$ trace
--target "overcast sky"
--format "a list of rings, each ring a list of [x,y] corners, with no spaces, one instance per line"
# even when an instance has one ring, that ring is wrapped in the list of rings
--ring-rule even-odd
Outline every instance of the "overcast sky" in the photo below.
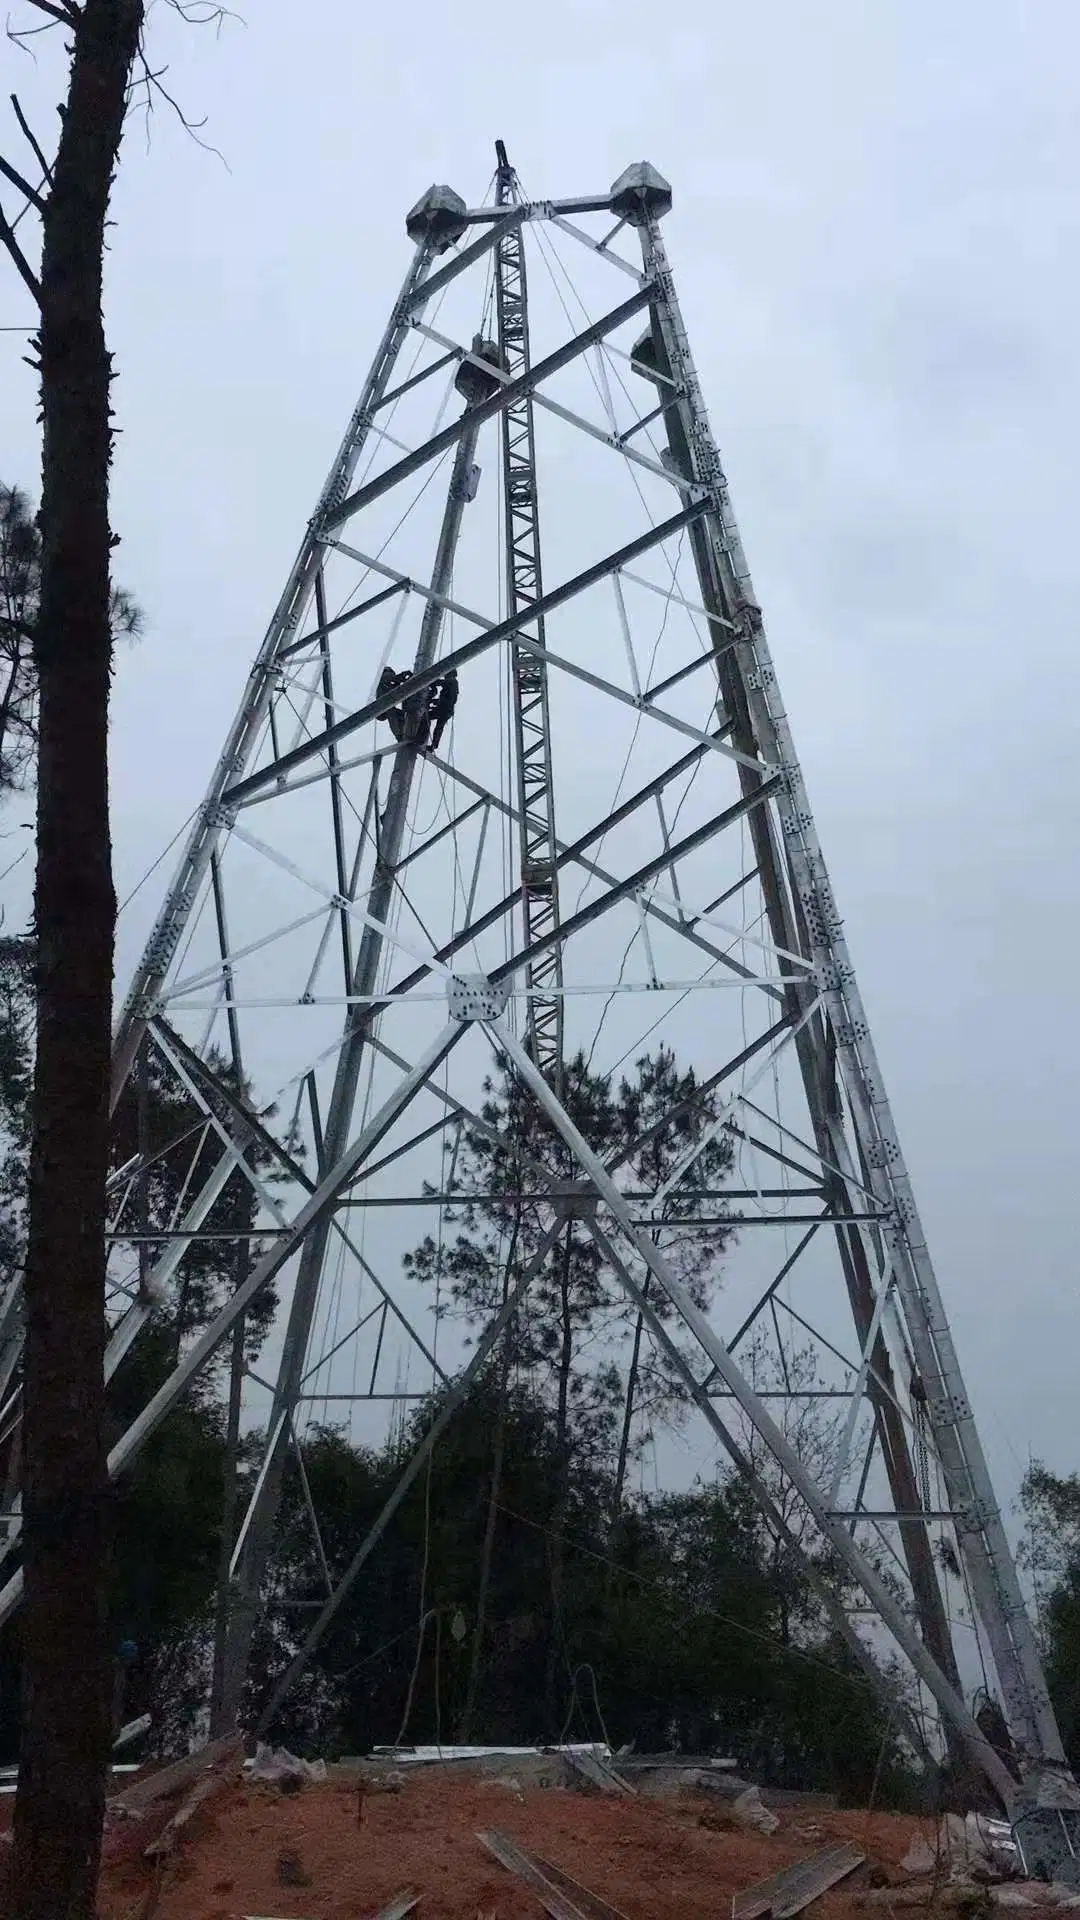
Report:
[[[118,888],[127,894],[196,803],[407,261],[403,214],[433,178],[481,199],[501,135],[532,196],[605,190],[630,159],[652,158],[676,188],[667,241],[826,849],[988,1451],[1007,1500],[1031,1451],[1063,1470],[1080,1465],[1073,1413],[1078,1337],[1074,1211],[1080,1133],[1074,944],[1078,930],[1077,618],[1080,584],[1075,449],[1080,436],[1076,179],[1080,176],[1080,24],[1066,0],[1024,6],[999,0],[774,0],[668,9],[559,0],[517,12],[266,0],[220,32],[182,28],[160,1],[151,11],[150,58],[228,164],[197,147],[165,109],[129,128],[115,200],[106,321],[116,357],[118,576],[147,609],[148,636],[116,674],[113,780]],[[0,478],[35,487],[38,458],[33,385],[17,334],[0,334]],[[39,40],[38,63],[4,48],[5,94],[17,86],[47,145],[56,56]],[[24,291],[0,261],[0,325],[27,319]],[[7,882],[13,913],[29,862]],[[27,166],[14,128],[3,149]]]

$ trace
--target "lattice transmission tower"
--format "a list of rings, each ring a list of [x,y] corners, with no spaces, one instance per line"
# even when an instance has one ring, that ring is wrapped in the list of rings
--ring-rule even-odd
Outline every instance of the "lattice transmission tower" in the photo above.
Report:
[[[904,1657],[950,1740],[1013,1811],[1076,1798],[875,1053],[661,237],[672,191],[650,164],[631,165],[610,190],[573,199],[528,201],[500,145],[492,202],[472,209],[449,187],[432,187],[406,219],[413,257],[122,1008],[114,1053],[116,1099],[154,1064],[202,1117],[181,1199],[167,1221],[147,1217],[148,1143],[118,1160],[113,1193],[111,1376],[213,1227],[216,1202],[237,1174],[251,1189],[250,1234],[237,1238],[235,1290],[113,1447],[111,1473],[122,1476],[201,1370],[230,1355],[230,1431],[266,1434],[254,1488],[229,1525],[215,1689],[218,1726],[235,1716],[272,1551],[284,1467],[316,1417],[375,1423],[379,1406],[441,1387],[438,1415],[381,1518],[346,1565],[325,1565],[326,1598],[274,1700],[279,1704],[362,1571],[397,1503],[543,1268],[571,1230],[595,1243],[617,1299],[612,1353],[636,1331],[680,1386],[699,1437],[741,1469],[771,1528],[811,1575],[804,1522],[844,1571],[843,1593],[821,1595],[852,1652],[877,1676],[884,1633]],[[463,1128],[484,1136],[483,1081],[503,1061],[565,1149],[561,1175],[525,1141],[521,1176],[544,1232],[475,1346],[456,1342],[401,1258],[448,1203],[447,1161]],[[634,1185],[640,1152],[603,1157],[564,1104],[566,1062],[582,1053],[605,1076],[663,1045],[696,1074],[697,1131],[652,1188]],[[970,1707],[949,1620],[966,1600],[995,1674],[1009,1738],[988,1738]],[[669,1238],[714,1226],[721,1209],[729,1228],[708,1312],[680,1279]],[[791,1409],[815,1397],[840,1410],[828,1459],[801,1456]],[[242,1328],[272,1283],[282,1306],[260,1362],[247,1362]],[[0,1319],[2,1386],[17,1420],[18,1298]],[[4,1618],[18,1604],[18,1498],[9,1507]],[[704,1151],[726,1141],[729,1171],[715,1192],[698,1177]],[[915,1744],[925,1737],[907,1703],[892,1705]]]

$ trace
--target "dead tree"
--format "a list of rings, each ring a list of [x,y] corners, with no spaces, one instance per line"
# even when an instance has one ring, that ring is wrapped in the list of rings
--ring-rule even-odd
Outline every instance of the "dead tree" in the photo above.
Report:
[[[0,236],[37,307],[42,429],[40,601],[32,635],[38,694],[37,863],[35,898],[37,1036],[26,1271],[23,1454],[23,1717],[10,1910],[24,1920],[91,1920],[95,1907],[110,1729],[105,1609],[108,1485],[104,1432],[103,1353],[109,1062],[115,909],[108,810],[107,729],[111,665],[109,476],[111,367],[102,320],[102,259],[109,197],[143,23],[143,0],[31,0],[34,10],[69,35],[69,82],[55,157],[50,164],[20,117],[43,180],[37,188],[5,160],[0,170],[41,220],[40,274],[33,271],[13,222],[0,215]]]

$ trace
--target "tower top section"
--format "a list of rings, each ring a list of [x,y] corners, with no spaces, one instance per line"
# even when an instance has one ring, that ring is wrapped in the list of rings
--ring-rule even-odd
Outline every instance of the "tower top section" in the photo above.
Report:
[[[407,234],[415,243],[427,240],[437,255],[457,245],[471,224],[497,218],[513,188],[520,194],[517,175],[508,158],[504,141],[496,141],[499,185],[506,190],[495,206],[468,208],[464,199],[447,184],[433,184],[410,211],[405,221]],[[653,164],[643,159],[625,168],[607,192],[565,201],[543,202],[544,208],[557,214],[610,210],[620,222],[639,229],[660,221],[673,208],[672,186]]]

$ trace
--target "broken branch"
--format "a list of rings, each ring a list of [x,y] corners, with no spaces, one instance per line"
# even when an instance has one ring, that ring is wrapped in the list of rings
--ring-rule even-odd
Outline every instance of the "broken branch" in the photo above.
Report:
[[[44,204],[37,190],[33,188],[13,166],[0,155],[0,171],[19,191],[23,193],[27,200],[40,213],[44,213]]]
[[[31,293],[39,310],[43,301],[40,283],[30,267],[21,249],[11,226],[0,210],[0,240],[6,248],[18,272]]]
[[[153,96],[156,91],[172,110],[182,126],[195,143],[221,160],[228,170],[228,164],[220,150],[200,137],[200,129],[207,124],[206,118],[198,122],[189,120],[179,103],[163,85],[161,76],[168,71],[167,66],[154,71],[140,47],[138,61],[141,71],[139,77],[132,85],[132,95],[136,86],[143,86],[145,90],[145,108],[147,116],[147,127],[149,136],[149,118],[153,104]]]
[[[52,170],[24,115],[16,94],[12,93],[10,97],[17,120],[41,167],[47,184],[52,187]]]
[[[80,18],[79,12],[74,6],[70,7],[54,4],[54,0],[29,0],[29,4],[60,23],[76,27]]]

